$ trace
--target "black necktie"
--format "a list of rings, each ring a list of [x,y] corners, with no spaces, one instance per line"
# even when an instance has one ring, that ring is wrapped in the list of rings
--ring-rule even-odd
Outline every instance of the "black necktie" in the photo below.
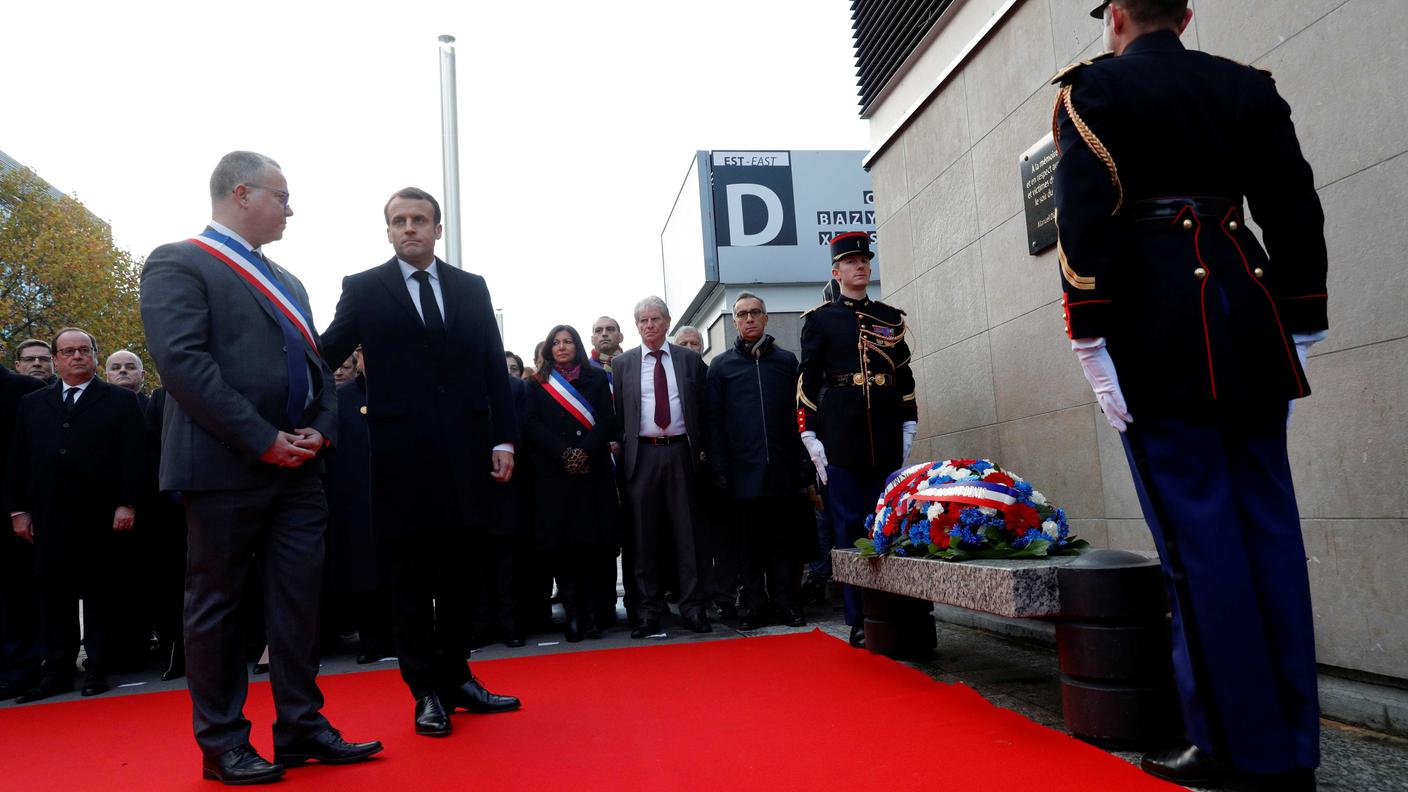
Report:
[[[66,389],[64,398],[65,407],[67,412],[71,412],[74,406],[79,390],[77,387],[70,387]]]
[[[427,330],[433,338],[439,339],[443,338],[445,329],[441,312],[429,279],[429,273],[423,270],[418,270],[411,275],[419,284],[419,288],[421,311],[424,324]]]

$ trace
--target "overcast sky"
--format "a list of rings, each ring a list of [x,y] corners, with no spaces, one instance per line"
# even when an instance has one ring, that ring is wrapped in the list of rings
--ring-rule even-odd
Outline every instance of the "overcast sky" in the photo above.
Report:
[[[279,160],[289,182],[294,212],[284,238],[266,250],[308,286],[318,327],[330,323],[343,276],[380,264],[392,255],[380,210],[392,191],[411,184],[443,197],[438,34],[457,37],[461,187],[465,268],[484,275],[505,318],[506,346],[526,356],[554,323],[572,323],[586,335],[595,316],[607,312],[625,323],[627,347],[639,342],[629,314],[637,298],[663,291],[658,236],[695,149],[866,149],[869,137],[858,115],[848,2],[841,0],[746,0],[518,3],[422,2],[403,5],[295,2],[139,2],[14,3],[0,13],[0,74],[4,74],[0,148],[111,223],[116,244],[143,258],[158,244],[195,235],[209,217],[208,175],[220,156],[233,149],[252,149]]]

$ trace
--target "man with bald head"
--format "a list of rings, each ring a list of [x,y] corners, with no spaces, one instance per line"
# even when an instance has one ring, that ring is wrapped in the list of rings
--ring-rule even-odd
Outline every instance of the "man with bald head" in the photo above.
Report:
[[[593,365],[603,369],[610,375],[612,368],[612,360],[622,353],[622,344],[624,337],[618,321],[611,317],[603,315],[595,320],[592,325],[590,361]]]
[[[306,291],[298,279],[266,257],[263,246],[281,239],[291,211],[289,186],[279,164],[262,154],[238,150],[223,156],[211,176],[212,222],[196,237],[157,248],[148,258],[141,277],[141,309],[149,347],[169,396],[163,416],[160,482],[163,491],[182,491],[189,530],[184,622],[188,685],[193,703],[195,735],[203,755],[203,777],[229,784],[265,783],[281,777],[284,764],[355,762],[381,750],[380,742],[348,744],[320,713],[324,701],[318,686],[318,618],[327,508],[318,456],[337,436],[337,401],[331,369],[319,354]],[[248,684],[236,614],[255,556],[264,564],[264,606],[276,714],[273,739],[276,764],[264,760],[249,743],[250,725],[242,712]]]
[[[119,350],[114,352],[108,357],[104,368],[106,382],[121,387],[136,394],[144,409],[148,400],[142,393],[145,377],[144,366],[139,356],[127,350]]]

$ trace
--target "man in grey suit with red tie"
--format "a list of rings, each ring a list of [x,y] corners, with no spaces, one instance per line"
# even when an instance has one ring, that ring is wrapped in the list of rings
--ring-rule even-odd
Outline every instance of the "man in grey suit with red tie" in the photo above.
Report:
[[[700,354],[665,341],[670,319],[668,306],[658,297],[651,296],[638,303],[633,314],[643,343],[612,360],[617,412],[623,450],[626,499],[634,534],[634,573],[640,597],[639,618],[631,637],[644,638],[660,631],[660,617],[667,609],[659,581],[658,565],[660,537],[667,530],[674,541],[680,591],[680,613],[685,627],[698,634],[712,631],[703,607],[707,600],[706,582],[700,580],[703,565],[695,529],[696,477],[703,468],[703,412],[707,369]]]
[[[494,482],[507,482],[513,473],[516,424],[501,341],[485,279],[437,260],[433,248],[442,231],[440,205],[429,193],[414,187],[397,191],[383,209],[395,256],[384,264],[345,278],[335,317],[321,340],[325,359],[342,361],[360,343],[366,373],[366,415],[370,446],[373,532],[389,561],[393,633],[402,675],[415,700],[415,732],[429,737],[447,736],[452,729],[448,715],[458,708],[475,713],[497,713],[519,708],[519,699],[489,693],[470,672],[466,659],[476,583],[469,573],[499,498]]]
[[[296,277],[266,259],[260,247],[281,238],[290,210],[287,183],[279,165],[261,154],[237,151],[223,157],[211,175],[212,222],[197,238],[158,247],[148,258],[141,277],[141,309],[149,347],[168,393],[163,418],[160,486],[183,494],[189,530],[184,620],[188,684],[193,704],[196,739],[204,756],[203,777],[229,784],[263,783],[279,778],[288,764],[357,762],[381,750],[380,742],[346,743],[320,712],[324,701],[318,686],[318,617],[327,509],[317,456],[336,437],[336,399],[331,370],[318,354],[306,292]],[[242,714],[248,684],[237,611],[254,557],[262,559],[266,625],[275,708],[274,765],[261,758],[249,744],[250,724]]]

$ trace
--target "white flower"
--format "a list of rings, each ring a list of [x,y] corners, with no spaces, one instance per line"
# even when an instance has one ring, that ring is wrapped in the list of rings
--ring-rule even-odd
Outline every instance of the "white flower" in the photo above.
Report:
[[[1032,490],[1031,499],[1036,505],[1047,505],[1047,501],[1044,495],[1038,491]]]
[[[1053,520],[1047,520],[1042,523],[1041,527],[1043,534],[1052,539],[1059,539],[1059,527]]]
[[[971,470],[964,468],[954,468],[952,473],[948,474],[956,481],[975,478],[977,477]]]
[[[944,510],[942,504],[935,502],[926,510],[926,517],[930,520],[934,520],[939,518],[943,514]]]
[[[980,506],[978,508],[981,513],[987,516],[992,516],[997,513],[997,509],[990,507]]]

